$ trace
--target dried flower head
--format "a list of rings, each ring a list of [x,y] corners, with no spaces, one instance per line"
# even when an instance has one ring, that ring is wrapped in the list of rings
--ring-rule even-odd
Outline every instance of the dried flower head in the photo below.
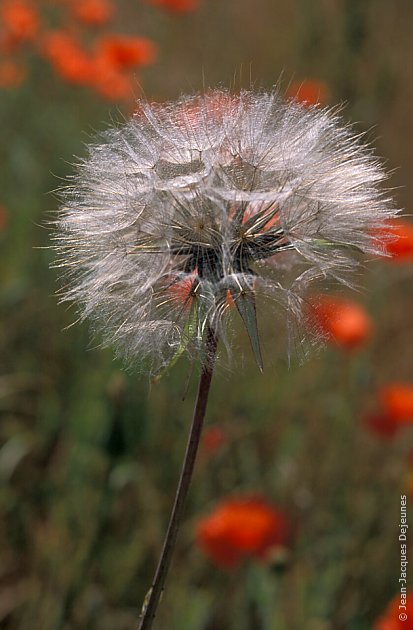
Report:
[[[349,272],[359,264],[358,252],[383,253],[382,239],[371,234],[396,213],[380,184],[386,177],[379,163],[332,109],[305,106],[293,100],[285,101],[278,91],[233,93],[218,90],[164,104],[139,103],[135,115],[122,127],[107,131],[101,140],[89,147],[89,154],[79,167],[59,215],[55,244],[60,253],[59,265],[65,269],[67,282],[61,298],[79,304],[81,319],[92,318],[107,344],[114,344],[125,358],[149,358],[152,369],[159,369],[184,352],[193,355],[203,351],[205,330],[211,326],[222,340],[227,341],[228,324],[238,312],[246,327],[258,365],[263,365],[256,319],[256,299],[258,295],[286,309],[289,321],[300,321],[305,293],[313,282],[329,278],[348,283]]]

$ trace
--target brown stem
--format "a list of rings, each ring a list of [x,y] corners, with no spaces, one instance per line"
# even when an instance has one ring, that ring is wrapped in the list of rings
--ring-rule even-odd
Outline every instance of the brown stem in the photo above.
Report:
[[[139,623],[138,630],[149,630],[152,626],[159,601],[163,591],[165,582],[171,561],[180,524],[183,514],[185,502],[192,476],[203,425],[216,355],[217,340],[213,331],[208,328],[205,347],[206,352],[199,383],[198,392],[185,454],[180,477],[167,531],[159,561],[152,585],[145,599]]]

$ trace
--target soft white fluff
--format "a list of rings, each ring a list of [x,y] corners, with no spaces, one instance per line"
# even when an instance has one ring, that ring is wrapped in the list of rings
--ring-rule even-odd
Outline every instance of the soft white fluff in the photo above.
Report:
[[[285,308],[288,318],[301,319],[303,298],[313,282],[330,277],[346,283],[350,272],[359,262],[358,252],[379,253],[382,244],[371,233],[396,213],[386,194],[379,188],[386,175],[378,161],[333,111],[325,108],[305,107],[293,101],[284,101],[278,91],[233,94],[219,90],[161,105],[140,102],[135,116],[121,128],[107,131],[99,141],[89,147],[89,155],[79,167],[72,185],[66,189],[55,236],[59,259],[57,263],[64,271],[63,300],[77,303],[81,319],[92,318],[105,343],[115,345],[119,354],[128,359],[148,359],[153,371],[168,363],[177,352],[187,351],[192,354],[201,351],[206,327],[210,325],[223,340],[232,314],[240,313],[254,344],[256,332],[255,297],[258,293],[269,299],[270,307]]]

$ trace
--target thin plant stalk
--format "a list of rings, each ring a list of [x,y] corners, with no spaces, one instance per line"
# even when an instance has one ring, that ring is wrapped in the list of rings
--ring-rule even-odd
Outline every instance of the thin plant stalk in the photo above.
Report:
[[[197,396],[180,478],[170,519],[161,554],[152,585],[145,599],[139,623],[138,630],[149,630],[152,626],[160,599],[164,589],[164,585],[170,565],[179,528],[182,518],[196,458],[202,430],[214,367],[216,354],[217,340],[214,332],[209,328],[206,334],[205,347],[206,351],[199,383]]]

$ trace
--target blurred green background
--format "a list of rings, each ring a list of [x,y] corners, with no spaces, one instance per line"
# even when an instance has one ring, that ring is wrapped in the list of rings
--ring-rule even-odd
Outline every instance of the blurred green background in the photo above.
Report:
[[[75,316],[56,304],[56,272],[49,269],[51,260],[49,223],[58,204],[54,191],[72,171],[73,155],[82,156],[90,135],[131,111],[131,104],[110,105],[87,90],[70,85],[54,75],[44,61],[28,51],[30,72],[21,87],[0,91],[1,139],[0,203],[6,213],[1,232],[0,425],[0,627],[12,630],[132,629],[154,571],[175,490],[195,393],[194,378],[182,403],[189,367],[182,362],[156,386],[122,367],[108,350],[96,349],[85,326],[69,327]],[[364,273],[365,292],[356,296],[374,318],[376,332],[370,344],[352,356],[330,347],[304,364],[288,368],[285,356],[274,347],[274,358],[263,374],[258,373],[242,331],[240,341],[246,356],[242,371],[216,373],[206,423],[223,428],[226,437],[219,449],[209,454],[201,450],[174,561],[155,627],[182,630],[368,630],[398,589],[400,494],[412,492],[410,455],[413,433],[407,429],[390,441],[365,430],[363,415],[375,405],[376,390],[386,382],[413,380],[412,266],[373,262]],[[204,0],[197,10],[177,15],[139,2],[119,2],[113,30],[152,38],[159,46],[159,59],[138,76],[147,99],[162,100],[214,85],[265,86],[311,78],[327,83],[331,105],[345,103],[344,118],[359,122],[392,172],[391,181],[397,205],[412,213],[413,4],[408,0]],[[198,519],[224,497],[258,492],[287,513],[293,534],[291,548],[284,568],[252,561],[233,573],[214,567],[198,548],[194,532]]]

